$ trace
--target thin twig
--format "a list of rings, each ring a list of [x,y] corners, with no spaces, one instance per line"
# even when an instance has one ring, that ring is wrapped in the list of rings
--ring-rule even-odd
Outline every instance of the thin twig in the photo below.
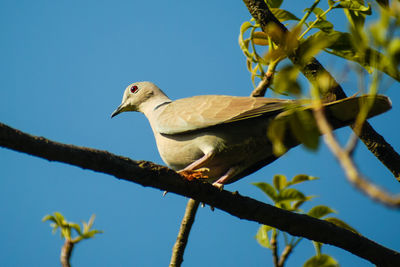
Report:
[[[171,260],[169,266],[172,267],[180,267],[183,261],[183,257],[184,253],[188,240],[191,228],[193,224],[197,210],[199,206],[199,201],[193,199],[189,199],[186,208],[184,216],[181,223],[180,229],[178,234],[177,239],[174,245],[172,252]]]
[[[277,230],[275,229],[273,229],[273,231],[270,243],[272,252],[274,266],[277,267],[279,267],[278,247],[277,240],[277,235],[278,237]]]
[[[384,204],[390,207],[400,207],[400,196],[392,196],[388,193],[371,182],[361,175],[355,164],[347,151],[341,148],[334,135],[333,130],[326,118],[323,109],[322,102],[318,99],[314,99],[314,107],[313,109],[317,124],[322,134],[325,134],[324,139],[326,143],[336,157],[339,161],[350,183],[351,183],[357,188],[371,198]]]
[[[275,69],[277,65],[277,61],[276,63],[271,62],[271,63],[268,68],[268,69],[263,78],[252,92],[250,96],[255,97],[262,97],[265,95],[267,88],[271,85],[274,75]]]
[[[70,259],[72,252],[75,243],[68,239],[67,238],[61,250],[60,260],[62,267],[70,267]]]
[[[289,244],[284,248],[284,249],[280,257],[278,266],[281,267],[283,267],[286,261],[293,250],[293,246]]]

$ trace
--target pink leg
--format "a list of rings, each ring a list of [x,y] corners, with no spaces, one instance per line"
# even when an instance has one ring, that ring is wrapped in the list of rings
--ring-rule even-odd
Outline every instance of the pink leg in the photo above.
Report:
[[[208,168],[200,168],[203,166],[214,156],[213,152],[209,152],[199,159],[189,165],[183,169],[178,171],[177,172],[190,181],[194,179],[207,179],[208,177],[206,173],[210,171]]]
[[[200,168],[210,159],[214,156],[214,154],[212,150],[211,152],[210,152],[206,154],[202,157],[189,165],[183,169],[184,171],[187,170],[195,170]]]
[[[235,167],[231,167],[227,172],[216,181],[213,184],[213,186],[215,186],[221,189],[223,189],[224,184],[228,182],[228,181],[238,173],[238,169]]]

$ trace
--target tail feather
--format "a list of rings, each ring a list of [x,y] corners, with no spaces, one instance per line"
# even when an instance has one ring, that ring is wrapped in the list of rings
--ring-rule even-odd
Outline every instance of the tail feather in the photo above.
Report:
[[[383,113],[391,109],[391,102],[389,98],[385,96],[381,95],[365,95],[358,97],[351,97],[328,103],[325,104],[325,110],[328,120],[335,129],[349,125],[353,123],[356,119],[361,110],[361,106],[366,105],[370,106],[367,115],[367,119]]]
[[[391,102],[388,97],[380,95],[365,95],[358,97],[351,97],[332,102],[326,103],[324,105],[326,118],[332,127],[336,129],[350,125],[354,123],[363,106],[367,104],[370,107],[366,119],[383,113],[391,109]],[[284,129],[284,133],[277,139],[282,138],[281,141],[287,149],[291,148],[303,143],[309,142],[308,146],[311,147],[311,144],[315,144],[312,140],[318,130],[315,121],[309,121],[308,126],[306,122],[291,124],[290,122]],[[296,113],[288,112],[283,112],[274,119],[284,119],[284,121],[289,122],[292,120],[292,116]],[[309,113],[308,118],[313,118],[312,111],[312,105],[309,105],[302,110]],[[300,128],[292,128],[294,127],[302,127]]]

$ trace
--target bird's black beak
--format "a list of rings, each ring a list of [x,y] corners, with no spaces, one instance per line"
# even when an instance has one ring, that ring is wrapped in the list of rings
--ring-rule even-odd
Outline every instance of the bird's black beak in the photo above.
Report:
[[[111,114],[111,118],[112,118],[117,115],[123,112],[123,105],[122,104]]]

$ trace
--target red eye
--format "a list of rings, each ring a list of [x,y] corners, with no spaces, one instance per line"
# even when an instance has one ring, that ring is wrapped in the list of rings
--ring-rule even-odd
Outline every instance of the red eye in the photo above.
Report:
[[[138,86],[134,85],[130,88],[130,92],[133,93],[134,93],[138,90]]]

